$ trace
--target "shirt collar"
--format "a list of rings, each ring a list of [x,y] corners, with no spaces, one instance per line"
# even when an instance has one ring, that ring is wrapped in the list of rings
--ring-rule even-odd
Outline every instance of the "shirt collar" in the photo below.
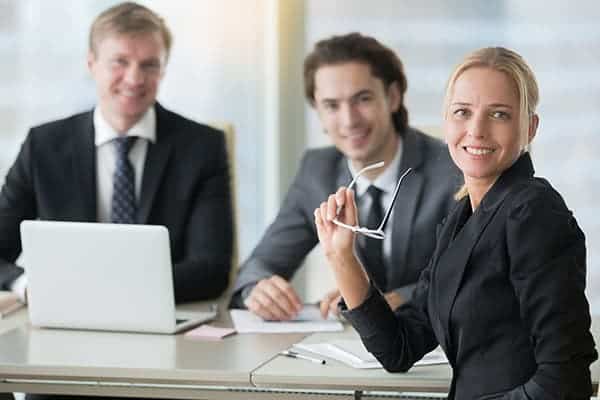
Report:
[[[154,107],[150,107],[144,114],[137,123],[130,128],[127,132],[126,136],[136,136],[140,138],[143,138],[153,143],[156,141],[156,113]],[[95,132],[95,145],[98,147],[120,136],[110,125],[106,120],[97,106],[93,113],[93,120]]]
[[[391,162],[377,178],[372,182],[363,175],[359,176],[355,185],[355,192],[360,197],[365,193],[370,185],[373,185],[385,193],[391,193],[394,191],[398,177],[398,171],[402,155],[402,140],[399,138],[396,152]],[[347,159],[348,166],[352,176],[354,177],[358,171],[352,165],[351,160]]]

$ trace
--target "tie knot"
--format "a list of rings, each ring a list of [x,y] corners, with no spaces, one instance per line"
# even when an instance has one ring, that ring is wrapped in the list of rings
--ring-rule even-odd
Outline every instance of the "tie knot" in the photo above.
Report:
[[[371,198],[374,203],[376,202],[379,203],[381,196],[383,193],[383,191],[375,186],[374,185],[370,185],[367,190],[367,192]]]
[[[126,136],[122,137],[119,137],[114,139],[116,150],[118,155],[122,156],[126,156],[137,139],[137,137],[135,136]]]

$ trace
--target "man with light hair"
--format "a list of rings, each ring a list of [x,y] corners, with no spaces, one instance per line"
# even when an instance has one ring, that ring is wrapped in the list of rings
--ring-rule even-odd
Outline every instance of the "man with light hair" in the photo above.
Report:
[[[155,100],[164,74],[172,42],[171,34],[163,19],[150,9],[132,2],[126,2],[106,10],[95,19],[90,32],[87,65],[96,84],[98,103],[94,109],[32,128],[24,141],[17,159],[7,175],[0,194],[0,289],[14,291],[26,298],[27,278],[22,267],[14,264],[21,250],[19,224],[26,219],[149,224],[166,226],[169,231],[173,268],[175,302],[186,302],[218,297],[227,288],[232,248],[232,213],[224,133],[185,118],[166,109]]]

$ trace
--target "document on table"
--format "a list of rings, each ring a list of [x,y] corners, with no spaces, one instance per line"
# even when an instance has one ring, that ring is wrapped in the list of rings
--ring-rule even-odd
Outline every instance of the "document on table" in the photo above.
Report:
[[[368,352],[362,343],[359,339],[341,339],[322,343],[298,343],[293,345],[294,349],[306,351],[336,360],[358,369],[366,369],[383,368],[377,360],[372,354]],[[439,346],[431,352],[427,354],[419,361],[415,363],[415,366],[447,363],[447,359],[442,349]]]
[[[305,305],[300,313],[294,320],[288,321],[266,321],[247,310],[239,310],[235,309],[230,312],[235,328],[238,333],[292,333],[315,332],[320,332],[343,331],[343,326],[340,321],[332,317],[328,319],[322,319],[318,306],[312,305]]]

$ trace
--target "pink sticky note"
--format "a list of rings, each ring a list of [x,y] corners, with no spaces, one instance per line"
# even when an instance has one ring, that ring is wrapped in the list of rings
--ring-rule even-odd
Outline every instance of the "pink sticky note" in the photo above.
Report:
[[[235,329],[230,328],[226,328],[216,327],[209,325],[202,325],[185,333],[184,336],[194,338],[208,340],[219,340],[236,332]]]

